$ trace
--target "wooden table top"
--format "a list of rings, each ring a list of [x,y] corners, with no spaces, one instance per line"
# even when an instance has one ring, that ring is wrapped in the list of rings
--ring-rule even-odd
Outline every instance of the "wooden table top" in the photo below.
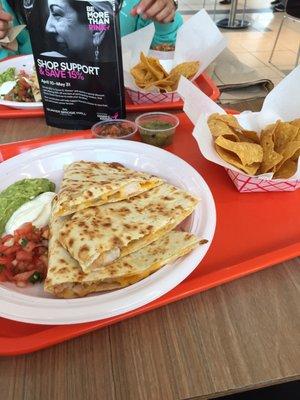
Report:
[[[300,378],[300,346],[299,342],[300,322],[300,259],[294,259],[271,268],[142,315],[42,351],[29,355],[0,359],[0,387],[1,399],[10,400],[78,400],[154,400],[205,399]],[[47,127],[42,119],[0,120],[0,143],[32,138],[59,132],[59,130]]]

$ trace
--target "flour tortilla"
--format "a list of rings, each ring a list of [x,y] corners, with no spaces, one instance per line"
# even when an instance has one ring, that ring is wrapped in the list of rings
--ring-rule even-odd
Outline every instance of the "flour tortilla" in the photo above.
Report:
[[[199,200],[188,193],[171,185],[165,183],[135,197],[118,202],[101,206],[89,208],[76,213],[64,223],[59,235],[60,242],[63,246],[79,263],[84,273],[90,272],[94,269],[102,268],[118,259],[138,250],[161,237],[174,228],[193,212]]]
[[[57,216],[65,216],[92,206],[119,201],[126,198],[129,198],[159,185],[163,183],[163,180],[159,178],[146,173],[139,172],[126,168],[118,163],[101,163],[82,161],[71,163],[65,170],[61,186],[53,212]]]
[[[44,287],[45,291],[51,293],[60,298],[66,298],[83,297],[90,293],[105,291],[122,288],[137,282],[153,273],[165,265],[188,253],[199,245],[199,239],[193,235],[189,233],[178,231],[172,231],[140,250],[124,257],[111,264],[100,271],[94,271],[88,274],[84,274],[79,264],[61,245],[58,239],[58,233],[61,229],[64,222],[62,218],[59,217],[52,220],[50,226],[51,235],[49,243],[49,259],[48,272]]]

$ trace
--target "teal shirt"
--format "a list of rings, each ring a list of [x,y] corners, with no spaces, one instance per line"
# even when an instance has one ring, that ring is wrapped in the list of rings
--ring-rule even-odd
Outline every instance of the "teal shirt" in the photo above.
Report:
[[[139,16],[132,16],[130,13],[133,7],[137,5],[141,0],[123,0],[122,8],[120,12],[120,18],[121,36],[124,36],[148,25],[153,22],[150,20],[146,20]],[[180,13],[176,12],[173,22],[167,24],[163,24],[156,22],[154,23],[155,27],[155,34],[153,40],[152,45],[158,45],[156,44],[166,43],[175,44],[177,31],[183,23],[183,19]]]
[[[124,0],[120,14],[120,18],[121,36],[124,36],[148,25],[153,21],[150,20],[146,20],[138,16],[133,16],[129,13],[133,7],[138,4],[140,0]],[[162,24],[155,22],[155,33],[152,44],[155,45],[163,43],[169,43],[174,44],[176,40],[177,29],[182,25],[183,21],[182,17],[177,11],[176,13],[173,22],[166,24]],[[32,50],[28,30],[24,29],[17,37],[19,48],[16,53],[6,49],[0,48],[0,59],[13,55],[20,54],[31,54]],[[6,0],[0,0],[3,9],[13,16],[13,24],[18,25],[19,23],[14,12],[8,4]]]
[[[27,29],[25,29],[18,35],[17,39],[19,47],[17,52],[15,52],[2,48],[0,48],[0,59],[2,59],[6,57],[18,54],[31,54],[32,50],[30,40],[29,33]],[[1,5],[4,10],[5,11],[9,13],[13,16],[13,24],[14,26],[19,25],[19,22],[14,12],[9,5],[8,5],[6,0],[0,0]]]

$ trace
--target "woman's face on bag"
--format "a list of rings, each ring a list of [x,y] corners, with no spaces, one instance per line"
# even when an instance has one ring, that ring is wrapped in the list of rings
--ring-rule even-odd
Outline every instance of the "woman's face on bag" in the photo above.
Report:
[[[67,0],[48,0],[49,15],[46,26],[46,31],[55,35],[56,40],[64,51],[76,55],[82,55],[92,43],[91,35],[86,27],[79,19],[77,12],[72,8]]]

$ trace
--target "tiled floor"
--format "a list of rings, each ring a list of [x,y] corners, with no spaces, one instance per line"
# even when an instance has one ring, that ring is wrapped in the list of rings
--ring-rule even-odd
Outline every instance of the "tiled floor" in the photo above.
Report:
[[[271,0],[247,0],[247,8],[246,19],[251,22],[251,27],[244,30],[223,30],[223,34],[228,38],[228,48],[235,53],[242,62],[254,68],[264,77],[272,80],[276,84],[284,77],[287,72],[294,68],[296,60],[298,48],[300,41],[300,22],[294,22],[288,19],[285,23],[272,61],[275,67],[268,62],[278,29],[283,17],[283,13],[273,13],[270,7]],[[212,17],[215,1],[213,0],[179,0],[179,9],[185,20],[202,8],[204,3],[206,9]],[[218,0],[217,5],[216,21],[224,18],[230,7],[220,5]],[[242,14],[244,1],[240,0],[238,8]],[[241,18],[241,13],[237,18]]]

